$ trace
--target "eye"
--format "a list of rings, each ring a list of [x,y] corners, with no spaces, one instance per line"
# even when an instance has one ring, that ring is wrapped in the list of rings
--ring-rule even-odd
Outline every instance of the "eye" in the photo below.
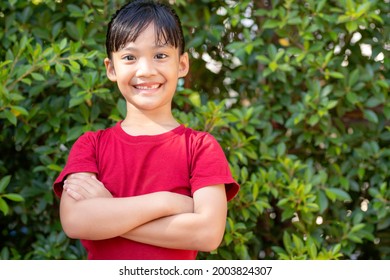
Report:
[[[132,55],[125,55],[127,56],[123,56],[122,59],[126,61],[134,61],[136,58]]]
[[[166,54],[160,53],[156,55],[155,58],[158,59],[163,59],[168,57]]]

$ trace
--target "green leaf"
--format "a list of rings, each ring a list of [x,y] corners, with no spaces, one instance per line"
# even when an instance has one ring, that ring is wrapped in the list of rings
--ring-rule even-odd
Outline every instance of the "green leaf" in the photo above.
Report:
[[[346,0],[346,5],[347,11],[351,13],[355,12],[356,7],[355,5],[355,1],[351,0]]]
[[[241,168],[241,172],[240,176],[241,174],[240,178],[243,183],[248,179],[248,171],[246,167],[245,166]]]
[[[370,97],[366,102],[365,105],[367,107],[373,108],[379,106],[383,103],[384,103],[384,99],[383,101],[382,98],[378,98],[375,96]]]
[[[295,247],[299,253],[302,253],[304,246],[303,242],[302,241],[297,235],[293,234],[292,233],[293,240],[293,244],[294,242]]]
[[[60,63],[56,63],[55,68],[57,74],[61,77],[63,77],[63,76],[65,72],[65,67],[64,65]]]
[[[195,48],[200,46],[204,43],[204,39],[203,36],[198,36],[194,38],[188,43],[188,48]]]
[[[355,32],[358,28],[358,23],[355,21],[351,21],[346,23],[346,27],[349,33],[351,34]]]
[[[288,253],[290,253],[292,248],[292,241],[290,236],[288,232],[286,231],[284,231],[283,234],[283,242],[284,246]]]
[[[360,4],[357,9],[356,12],[356,17],[360,17],[365,14],[369,11],[371,7],[371,3],[370,2],[366,2],[361,4]]]
[[[350,231],[352,233],[357,232],[364,228],[366,225],[362,223],[361,223],[354,225]]]
[[[126,101],[124,99],[120,98],[121,99],[118,99],[117,105],[116,107],[120,114],[123,119],[124,117],[125,119],[127,110],[126,107]]]
[[[328,102],[326,106],[326,109],[330,110],[335,107],[337,106],[338,102],[338,100],[332,100]]]
[[[339,253],[341,249],[341,244],[339,243],[335,245],[332,250],[332,254],[335,255]]]
[[[31,86],[32,82],[32,80],[28,78],[25,78],[21,80],[22,82],[30,86]]]
[[[327,197],[333,201],[337,200],[346,201],[352,201],[352,200],[349,194],[343,190],[342,189],[334,188],[326,188],[325,191]]]
[[[14,114],[15,115],[23,115],[27,116],[28,115],[28,111],[24,108],[20,106],[11,106],[11,110]]]
[[[282,206],[283,206],[289,202],[289,198],[282,198],[284,199],[280,199],[277,204],[277,206],[281,207]]]
[[[353,218],[353,224],[356,225],[358,224],[363,220],[364,216],[362,211],[358,212],[357,212]]]
[[[283,142],[282,142],[278,144],[277,147],[277,155],[280,157],[284,155],[285,155],[286,151],[286,144]]]
[[[295,210],[290,208],[286,208],[288,209],[283,209],[282,215],[281,219],[283,220],[281,221],[286,221],[288,219],[292,218],[294,216]]]
[[[1,196],[7,199],[12,201],[19,202],[24,201],[24,199],[21,195],[13,193],[9,193]]]
[[[310,244],[308,250],[309,254],[311,259],[315,259],[317,256],[317,248],[314,242]]]
[[[348,92],[346,96],[347,100],[352,104],[356,104],[359,100],[357,94],[353,92]]]
[[[233,241],[233,237],[230,233],[226,233],[224,236],[224,240],[227,245],[228,245]]]
[[[259,55],[255,57],[257,58],[256,59],[260,62],[264,64],[266,64],[270,63],[270,59],[263,55]]]
[[[307,123],[311,126],[314,126],[319,122],[320,118],[317,114],[313,115],[312,115],[309,119]]]
[[[68,4],[70,5],[67,5],[68,10],[69,10],[71,18],[72,17],[80,17],[84,16],[84,14],[82,10],[83,9],[81,9],[77,6],[73,4]]]
[[[67,32],[72,38],[73,39],[77,41],[81,39],[81,38],[76,25],[72,22],[67,22],[66,25],[66,30]]]
[[[269,67],[273,73],[275,71],[278,69],[278,65],[276,61],[272,61],[269,65]]]
[[[374,111],[370,110],[365,110],[363,111],[364,115],[365,119],[366,119],[371,122],[374,123],[378,123],[379,119],[378,121],[378,117],[377,115]]]
[[[190,101],[193,106],[197,107],[201,107],[201,98],[199,93],[197,92],[191,92],[188,98],[189,98]]]
[[[317,13],[321,12],[321,11],[324,7],[327,1],[328,0],[322,0],[318,2],[316,10]]]
[[[69,108],[71,108],[79,105],[83,103],[84,101],[84,97],[82,96],[76,96],[78,97],[74,97],[70,99],[69,104]]]
[[[3,111],[3,112],[7,120],[12,124],[16,126],[17,122],[17,118],[10,110],[7,110]]]
[[[25,49],[26,46],[28,42],[28,39],[27,38],[24,34],[22,38],[20,41],[19,49],[20,51]]]
[[[343,74],[339,72],[334,71],[330,71],[329,74],[331,77],[338,79],[343,79],[345,78],[344,74]]]
[[[95,57],[98,53],[98,51],[94,50],[95,51],[91,51],[87,53],[84,57],[88,59]]]
[[[388,218],[387,218],[381,221],[377,224],[377,229],[380,230],[384,230],[389,228],[390,226],[390,217]]]
[[[9,211],[9,207],[7,203],[0,197],[0,211],[3,212],[4,215],[7,215]]]
[[[80,66],[76,61],[70,60],[69,63],[70,63],[69,68],[73,73],[80,73]]]
[[[328,199],[324,192],[325,191],[320,190],[318,194],[318,200],[319,210],[322,215],[326,209],[327,209],[329,204]]]
[[[0,69],[1,69],[5,68],[5,66],[13,62],[11,61],[13,60],[5,60],[7,61],[0,62]]]
[[[69,142],[74,140],[78,138],[84,131],[82,126],[76,126],[74,127],[73,127],[68,131],[66,141]],[[55,170],[57,169],[52,169]],[[61,171],[60,169],[59,171]]]
[[[66,48],[68,41],[67,43],[67,38],[63,38],[60,43],[59,46],[60,50],[64,50]]]
[[[32,78],[37,81],[45,81],[45,78],[42,74],[38,73],[31,73]]]
[[[332,93],[334,86],[332,85],[328,85],[324,87],[321,91],[321,96],[324,97],[328,96],[331,92]]]
[[[263,29],[273,29],[277,27],[280,27],[278,26],[282,23],[279,20],[267,19],[262,26]]]
[[[9,184],[11,179],[11,175],[8,175],[4,177],[0,180],[0,194],[4,192],[6,188]]]
[[[356,243],[360,243],[359,244],[363,243],[363,242],[362,238],[361,238],[358,236],[354,234],[348,234],[347,237],[348,239]]]
[[[61,172],[63,168],[61,166],[54,164],[49,164],[48,167],[48,169],[53,170],[59,172]]]
[[[351,87],[352,87],[359,81],[359,77],[360,73],[359,69],[355,69],[355,71],[354,69],[350,75],[348,82],[348,86]]]

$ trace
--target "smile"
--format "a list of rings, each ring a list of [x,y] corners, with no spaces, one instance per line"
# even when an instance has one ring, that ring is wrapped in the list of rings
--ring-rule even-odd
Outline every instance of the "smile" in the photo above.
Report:
[[[142,90],[151,90],[159,88],[162,85],[160,84],[155,84],[153,85],[137,85],[133,86],[137,89]]]

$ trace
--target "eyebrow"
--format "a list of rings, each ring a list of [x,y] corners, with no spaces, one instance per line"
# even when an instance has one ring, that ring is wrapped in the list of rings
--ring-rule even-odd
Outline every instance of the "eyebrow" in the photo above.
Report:
[[[153,46],[153,49],[159,49],[163,48],[172,47],[174,48],[174,46],[169,45],[171,44],[165,43],[167,44],[161,44]],[[138,51],[139,49],[140,48],[130,47],[132,46],[128,46],[126,47],[125,47],[119,50],[120,51]]]

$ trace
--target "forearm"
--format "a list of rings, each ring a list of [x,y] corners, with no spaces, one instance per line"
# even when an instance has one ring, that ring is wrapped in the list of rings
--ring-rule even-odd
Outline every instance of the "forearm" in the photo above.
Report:
[[[194,213],[185,213],[162,218],[150,222],[142,225],[122,235],[122,237],[143,243],[168,248],[207,251],[211,251],[217,248],[222,240],[225,228],[227,209],[225,190],[224,185],[219,185],[201,189],[194,193]]]
[[[122,237],[135,241],[166,248],[205,251],[212,251],[218,247],[222,239],[225,227],[225,222],[214,225],[210,225],[207,218],[203,217],[203,215],[194,213],[185,213],[159,219],[140,226],[122,235]]]
[[[94,198],[77,201],[73,199],[64,191],[61,201],[60,212],[62,226],[67,235],[72,238],[95,240],[106,239],[118,236],[143,224],[159,218],[183,212],[181,206],[171,202],[172,194],[164,193],[155,193],[139,196],[123,198]]]

